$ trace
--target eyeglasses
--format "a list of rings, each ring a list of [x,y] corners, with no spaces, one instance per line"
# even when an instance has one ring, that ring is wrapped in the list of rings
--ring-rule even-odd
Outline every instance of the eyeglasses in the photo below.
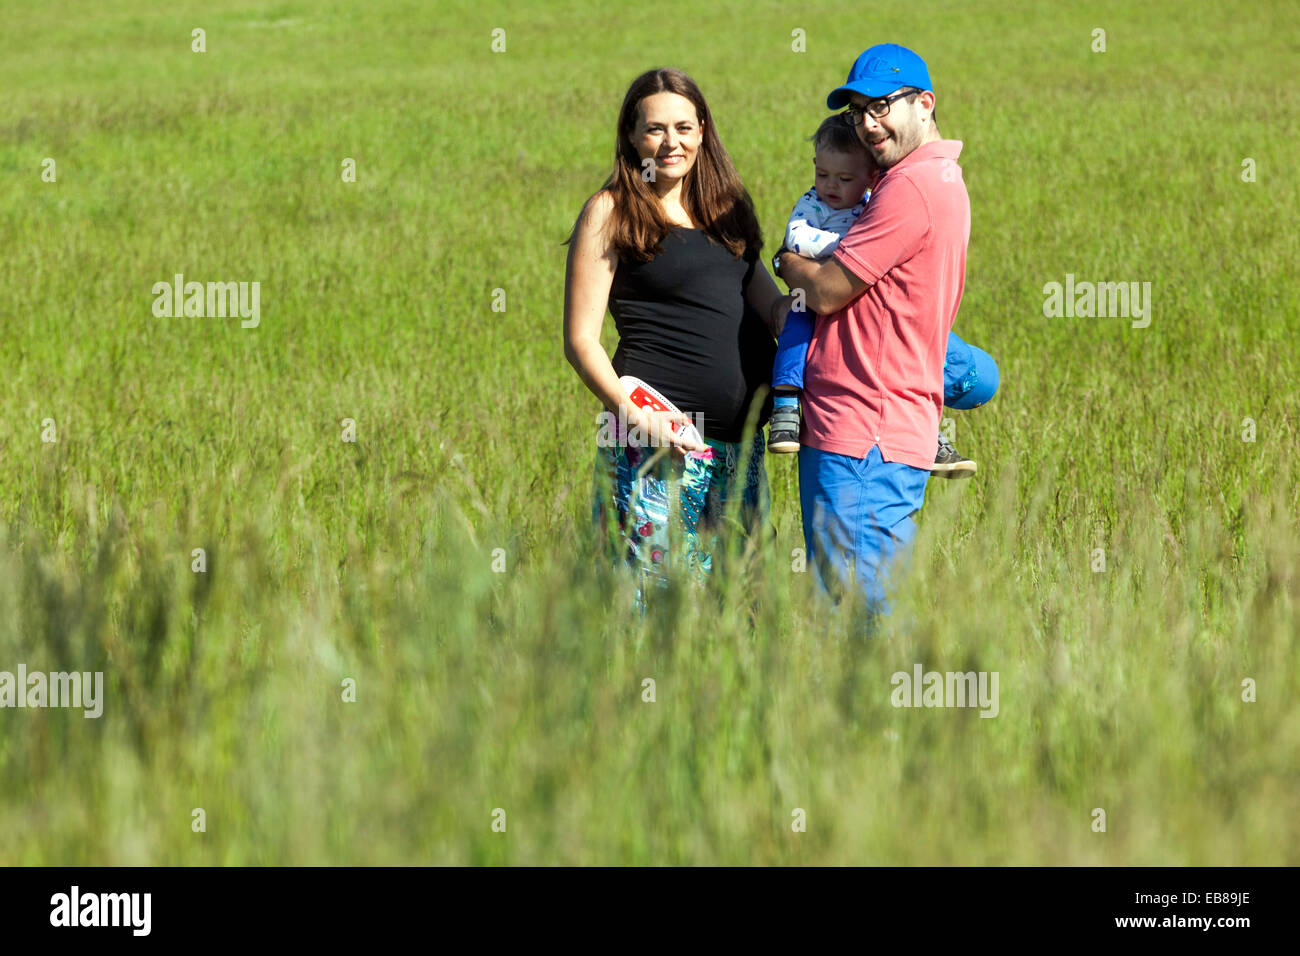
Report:
[[[855,127],[863,122],[864,116],[869,114],[872,118],[877,119],[883,118],[891,110],[893,101],[902,98],[916,95],[921,91],[913,89],[901,91],[887,97],[872,101],[863,108],[851,107],[839,114],[847,125]]]

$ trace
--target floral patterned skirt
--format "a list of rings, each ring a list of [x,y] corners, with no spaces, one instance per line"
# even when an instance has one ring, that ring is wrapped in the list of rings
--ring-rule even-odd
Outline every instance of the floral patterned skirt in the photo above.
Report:
[[[756,527],[768,515],[770,500],[765,467],[763,434],[760,429],[748,450],[744,444],[705,439],[708,451],[688,453],[684,459],[668,449],[621,444],[598,444],[595,467],[595,502],[592,516],[617,555],[621,553],[637,576],[637,605],[643,610],[647,584],[664,585],[669,568],[683,568],[689,578],[700,584],[711,571],[724,515],[735,517],[746,532]]]

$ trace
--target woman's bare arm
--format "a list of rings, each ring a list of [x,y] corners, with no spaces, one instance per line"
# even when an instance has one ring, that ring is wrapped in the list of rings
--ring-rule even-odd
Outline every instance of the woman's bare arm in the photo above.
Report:
[[[565,356],[591,392],[609,409],[616,412],[623,406],[626,414],[628,398],[599,339],[610,291],[617,264],[617,255],[608,237],[606,228],[614,199],[604,190],[589,199],[580,215],[569,250],[566,267],[563,337]]]
[[[680,450],[703,450],[706,445],[671,432],[669,422],[688,422],[684,415],[646,412],[633,405],[599,339],[618,258],[609,236],[607,227],[614,199],[604,190],[589,200],[580,215],[569,251],[566,270],[563,337],[565,356],[588,388],[609,411],[619,414],[630,427],[640,427],[659,444],[676,446]]]

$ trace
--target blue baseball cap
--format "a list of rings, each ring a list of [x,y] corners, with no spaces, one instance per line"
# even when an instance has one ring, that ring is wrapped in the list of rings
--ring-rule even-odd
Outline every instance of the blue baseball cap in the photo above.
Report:
[[[925,61],[911,50],[896,44],[879,44],[861,52],[850,70],[845,84],[832,92],[827,99],[828,109],[836,110],[848,104],[851,93],[855,92],[873,99],[883,97],[903,87],[912,87],[922,90],[933,91]]]

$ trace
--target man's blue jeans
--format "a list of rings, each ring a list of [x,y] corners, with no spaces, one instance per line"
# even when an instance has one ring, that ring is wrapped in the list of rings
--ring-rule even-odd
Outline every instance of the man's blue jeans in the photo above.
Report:
[[[979,407],[993,397],[999,382],[998,367],[989,354],[950,333],[947,342],[944,370],[944,405],[961,410]],[[774,388],[803,388],[803,373],[809,343],[812,337],[815,315],[811,312],[790,310],[779,339],[772,382]]]
[[[883,462],[879,447],[874,445],[866,458],[853,458],[804,445],[799,452],[799,484],[804,537],[808,558],[823,588],[838,595],[855,585],[861,589],[870,613],[882,615],[889,613],[887,591],[891,571],[907,556],[916,532],[914,515],[922,506],[930,471],[895,462]]]
[[[854,583],[861,589],[872,616],[889,613],[887,594],[890,574],[905,561],[916,533],[915,515],[922,506],[930,471],[895,462],[884,462],[878,446],[873,446],[866,459],[840,455],[803,445],[799,453],[799,483],[804,536],[808,558],[824,588],[838,591]],[[977,408],[991,399],[999,386],[998,366],[986,352],[949,333],[944,366],[944,405],[960,410]],[[804,364],[815,318],[812,313],[791,311],[779,341],[772,385],[802,388]]]

